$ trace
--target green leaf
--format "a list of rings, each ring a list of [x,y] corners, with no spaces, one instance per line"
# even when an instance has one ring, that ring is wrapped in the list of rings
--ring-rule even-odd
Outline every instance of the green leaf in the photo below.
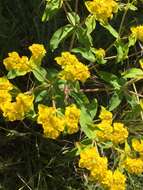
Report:
[[[92,42],[92,38],[90,34],[86,32],[88,31],[82,27],[78,27],[76,30],[76,35],[79,42],[81,44],[88,49],[91,49],[89,48],[93,45]]]
[[[117,63],[122,61],[128,58],[129,47],[128,43],[126,44],[125,44],[120,40],[118,40],[115,44],[115,46],[117,50],[117,55],[116,60],[117,58]]]
[[[98,73],[101,78],[102,79],[107,82],[111,84],[116,90],[120,90],[121,86],[121,80],[115,75],[111,73],[107,72],[104,72],[102,71]]]
[[[129,70],[128,70],[123,73],[122,74],[124,78],[143,78],[143,70],[142,70],[138,68],[133,68]]]
[[[87,109],[89,114],[90,114],[91,117],[93,120],[96,115],[98,107],[98,104],[97,99],[93,99],[90,103],[90,104],[87,105]]]
[[[7,75],[8,80],[9,79],[13,79],[19,76],[23,76],[28,72],[23,71],[25,72],[21,72],[16,70],[10,70]]]
[[[84,105],[89,104],[89,101],[85,94],[81,92],[75,93],[77,92],[72,92],[71,91],[70,96],[73,97],[76,102],[79,106],[83,106]]]
[[[127,3],[127,7],[125,7],[131,10],[134,11],[138,10],[136,9],[138,8],[131,3]]]
[[[45,100],[45,98],[47,95],[47,90],[42,90],[44,91],[39,92],[37,96],[35,98],[35,103],[42,101],[44,98]]]
[[[54,51],[62,41],[68,37],[73,33],[74,29],[74,27],[70,24],[68,24],[58,29],[53,35],[50,41],[50,47],[52,51]]]
[[[81,108],[80,120],[80,124],[81,128],[86,135],[89,139],[94,139],[95,138],[95,134],[94,133],[90,127],[91,124],[92,126],[92,119],[88,113],[85,107],[83,105]]]
[[[112,111],[113,110],[119,106],[123,98],[123,94],[120,93],[122,92],[116,92],[116,90],[110,100],[109,105],[109,111]]]
[[[117,31],[108,23],[100,23],[103,27],[107,29],[112,35],[113,36],[116,38],[119,38],[119,35]]]
[[[134,35],[130,35],[128,39],[129,40],[128,45],[128,47],[134,46],[137,40],[137,39]]]
[[[94,15],[90,15],[86,18],[85,23],[85,24],[87,28],[87,33],[90,34],[91,34],[94,29],[95,29],[96,25],[96,23]]]
[[[74,12],[68,12],[67,14],[67,18],[71,25],[75,26],[79,24],[80,24],[80,18],[78,14]]]
[[[78,47],[80,48],[75,48],[71,50],[72,52],[76,53],[80,53],[82,56],[83,57],[88,60],[92,62],[95,62],[96,61],[95,56],[90,49],[82,48]]]
[[[47,72],[44,68],[39,66],[40,67],[36,66],[38,67],[35,67],[32,71],[36,79],[40,82],[44,82],[46,79]]]
[[[45,0],[47,1],[46,6],[44,13],[42,17],[42,21],[45,22],[49,20],[49,19],[53,17],[54,14],[55,16],[55,14],[62,6],[62,4],[63,0]]]

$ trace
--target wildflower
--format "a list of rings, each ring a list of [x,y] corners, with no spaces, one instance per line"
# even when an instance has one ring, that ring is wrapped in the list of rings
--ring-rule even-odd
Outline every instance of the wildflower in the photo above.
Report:
[[[13,86],[6,77],[0,77],[0,90],[3,90],[8,91],[13,89]]]
[[[11,95],[8,91],[4,90],[0,90],[0,108],[1,110],[1,106],[7,102],[11,102],[12,98]]]
[[[91,1],[86,1],[86,3],[85,4],[89,12],[94,15],[96,20],[106,22],[109,20],[107,19],[112,19],[113,15],[114,12],[115,14],[118,10],[118,3],[114,0],[93,0]]]
[[[104,177],[107,170],[107,167],[108,161],[106,157],[102,157],[98,156],[94,159],[94,165],[92,169],[91,170],[90,175],[90,179],[94,181],[98,181],[100,183]]]
[[[94,148],[96,147],[89,147],[91,148],[87,148],[82,151],[81,152],[80,154],[79,167],[89,169],[87,170],[91,170],[96,164],[95,161],[96,159],[99,155],[96,149]]]
[[[132,140],[132,145],[133,149],[143,155],[143,140],[133,139]]]
[[[16,102],[5,102],[1,107],[1,108],[3,112],[3,116],[7,118],[9,121],[22,120],[24,119],[24,115],[23,108],[20,104],[19,106]]]
[[[104,120],[102,122],[96,125],[98,129],[97,128],[96,135],[99,141],[104,141],[102,142],[109,141],[111,138],[111,134],[113,130],[112,126],[107,122]]]
[[[3,116],[7,118],[7,120],[12,121],[19,120],[23,120],[25,115],[29,110],[30,112],[30,110],[33,105],[33,101],[34,97],[26,94],[21,93],[16,97],[16,101],[15,102],[11,102],[11,97],[9,97],[9,101],[3,102],[5,103],[1,105],[1,109],[3,113]]]
[[[57,63],[58,64],[62,66],[63,67],[67,65],[71,65],[75,64],[79,62],[75,55],[74,55],[69,52],[62,52],[61,57],[56,57],[55,60]]]
[[[124,140],[126,140],[128,136],[128,132],[126,128],[125,129],[124,124],[120,123],[113,123],[113,131],[111,137],[111,141],[116,144],[122,143],[126,141]]]
[[[100,48],[96,50],[95,51],[95,52],[97,59],[103,59],[105,56],[105,50],[101,48]]]
[[[22,106],[23,107],[23,111],[26,113],[27,112],[33,107],[33,103],[34,97],[33,95],[29,95],[25,93],[19,93],[17,97],[16,98],[16,102],[17,104]]]
[[[55,59],[60,66],[61,64],[61,66],[63,70],[63,71],[60,72],[59,77],[65,80],[68,80],[73,81],[78,80],[82,82],[84,82],[90,77],[90,73],[87,66],[86,66],[80,62],[78,60],[75,55],[73,55],[68,52],[63,52],[61,57],[59,57],[55,58]]]
[[[40,65],[40,63],[41,61],[44,56],[45,56],[46,52],[46,51],[43,45],[41,44],[33,44],[30,46],[29,47],[30,52],[31,50],[32,56],[31,58],[35,61],[38,61]]]
[[[141,41],[142,43],[143,41],[143,25],[139,25],[141,26],[133,27],[131,28],[132,36],[136,38],[136,39]]]
[[[56,139],[64,129],[65,125],[65,121],[63,117],[59,116],[57,112],[57,109],[53,107],[49,107],[41,104],[39,105],[38,106],[38,118],[37,122],[42,125],[44,131],[44,135],[49,138]]]
[[[124,167],[129,173],[134,174],[141,174],[143,171],[143,162],[141,158],[133,158],[127,157],[124,162],[123,165]]]
[[[111,124],[112,122],[112,117],[113,117],[112,113],[108,111],[107,111],[102,105],[99,117],[102,121],[107,121],[105,122]]]
[[[3,63],[8,71],[13,70],[20,72],[23,72],[23,75],[31,71],[31,66],[30,68],[28,57],[26,56],[22,56],[21,58],[17,52],[11,52],[13,53],[9,53],[7,58],[4,59]]]
[[[125,190],[126,188],[126,183],[125,185],[126,179],[125,175],[123,175],[119,170],[115,170],[113,173],[111,170],[107,170],[104,176],[104,177],[101,182],[102,186],[111,190]]]
[[[65,120],[67,128],[67,132],[70,134],[72,134],[78,131],[79,130],[78,125],[79,120],[80,116],[80,110],[75,106],[77,105],[73,104],[71,105],[67,107],[66,106],[65,115]]]

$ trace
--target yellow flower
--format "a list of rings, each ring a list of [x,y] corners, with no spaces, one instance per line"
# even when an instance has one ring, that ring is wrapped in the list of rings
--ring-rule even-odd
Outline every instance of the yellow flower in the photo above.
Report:
[[[109,20],[107,19],[112,19],[113,15],[114,12],[115,14],[118,10],[118,3],[114,0],[94,0],[90,1],[86,1],[85,4],[89,12],[94,15],[96,20],[106,22]]]
[[[19,72],[23,72],[23,74],[25,74],[31,71],[31,66],[30,68],[28,57],[26,56],[22,56],[21,58],[17,52],[11,52],[13,53],[9,53],[7,58],[4,59],[3,63],[8,71],[13,70],[15,70]]]
[[[143,171],[143,163],[142,159],[138,158],[133,158],[127,157],[123,164],[124,168],[130,173],[133,174],[141,174]]]
[[[132,140],[132,145],[133,149],[141,154],[143,154],[143,140],[133,139]]]
[[[112,117],[113,117],[112,113],[108,111],[107,111],[102,105],[99,117],[102,121],[107,121],[105,122],[111,124],[112,122]]]
[[[139,25],[141,26],[133,27],[131,29],[132,35],[138,40],[142,41],[143,43],[143,25]]]
[[[124,140],[126,140],[128,136],[128,132],[126,128],[125,129],[124,124],[120,123],[113,123],[113,131],[111,137],[111,141],[116,144],[122,143],[126,141]]]
[[[99,153],[96,151],[95,147],[89,147],[91,148],[87,148],[82,151],[81,152],[80,154],[79,167],[88,169],[89,170],[93,171],[92,175],[91,173],[91,178],[97,176],[98,171],[96,171],[96,167],[98,170],[98,166],[102,165],[101,166],[103,170],[104,167],[104,170],[107,169],[107,158],[105,157],[100,157]]]
[[[62,52],[61,57],[56,57],[55,60],[57,63],[58,64],[62,66],[63,67],[67,65],[77,64],[75,63],[79,62],[75,55],[74,55],[69,52]]]
[[[19,105],[15,102],[6,102],[1,106],[1,110],[3,111],[3,116],[7,118],[9,121],[21,120],[25,119],[24,118],[23,106],[21,105]]]
[[[107,158],[106,157],[102,157],[98,156],[94,159],[94,164],[92,170],[91,168],[90,178],[92,181],[96,181],[101,182],[103,179],[107,170],[108,162]]]
[[[90,170],[94,167],[95,164],[94,161],[99,155],[96,150],[95,147],[90,147],[92,148],[87,148],[80,152],[80,154],[79,167],[84,168],[86,168]]]
[[[104,141],[102,142],[107,141],[111,139],[111,134],[113,130],[112,126],[110,124],[104,120],[103,121],[95,126],[98,128],[96,132],[96,135],[99,141]]]
[[[33,104],[34,97],[26,94],[21,93],[16,97],[16,101],[15,102],[11,102],[11,98],[7,93],[8,99],[8,101],[4,102],[5,103],[1,105],[1,109],[3,113],[3,116],[7,118],[9,121],[22,120],[23,120],[26,113],[32,108]]]
[[[78,126],[78,124],[80,116],[80,110],[75,106],[77,105],[73,104],[71,105],[67,107],[66,106],[65,115],[65,120],[67,128],[67,132],[70,134],[76,133],[79,129]]]
[[[107,170],[104,177],[101,182],[101,183],[104,187],[109,189],[112,190],[125,190],[126,188],[126,183],[125,185],[126,179],[125,175],[123,175],[119,170],[115,170],[113,173],[111,170]]]
[[[31,51],[32,55],[32,59],[36,61],[39,60],[37,61],[41,61],[41,59],[45,56],[46,52],[45,47],[44,49],[44,45],[40,44],[31,44],[33,45],[29,46],[29,50]]]
[[[44,135],[49,138],[56,139],[64,129],[65,125],[65,119],[62,117],[58,115],[57,110],[57,109],[53,107],[49,107],[44,105],[39,104],[41,105],[38,105],[38,117],[37,122],[42,125],[44,131]]]
[[[101,48],[100,48],[96,50],[95,51],[96,57],[99,59],[103,59],[105,56],[105,50]]]
[[[73,55],[68,52],[63,52],[61,57],[59,57],[55,58],[55,59],[60,66],[61,64],[61,66],[63,70],[59,73],[59,77],[65,80],[75,81],[76,80],[81,80],[79,81],[84,82],[90,77],[90,73],[87,66],[78,61],[78,60],[75,55]]]
[[[33,107],[33,103],[34,97],[33,95],[29,95],[25,93],[19,93],[17,97],[16,98],[16,102],[17,104],[22,106],[23,107],[23,111],[26,113],[27,112]]]
[[[5,90],[0,90],[0,108],[1,110],[1,106],[7,102],[11,102],[12,98],[9,92]]]
[[[8,91],[13,89],[13,86],[6,77],[0,77],[0,90],[3,90]]]

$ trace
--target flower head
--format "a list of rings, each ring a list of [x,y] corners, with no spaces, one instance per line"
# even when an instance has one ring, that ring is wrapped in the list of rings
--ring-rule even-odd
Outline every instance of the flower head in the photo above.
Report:
[[[115,170],[113,173],[111,170],[107,170],[105,175],[103,179],[102,180],[101,184],[106,188],[110,189],[111,190],[125,190],[126,188],[126,183],[125,185],[126,179],[125,175],[123,175],[119,170]]]
[[[123,165],[124,167],[129,173],[134,174],[141,174],[143,171],[143,163],[142,159],[138,158],[133,158],[127,157],[124,162]]]
[[[86,3],[85,4],[89,12],[94,15],[96,20],[106,22],[109,20],[107,19],[112,19],[113,15],[114,12],[115,14],[118,10],[118,2],[117,4],[116,0],[94,0],[90,1],[86,1]]]
[[[13,89],[13,86],[6,77],[0,77],[0,90],[3,90],[8,91]]]
[[[111,141],[116,144],[122,143],[126,141],[124,140],[126,140],[128,136],[128,132],[126,128],[125,128],[123,123],[113,123],[113,131],[111,137]]]
[[[57,112],[57,109],[53,107],[49,107],[41,104],[38,107],[38,118],[37,122],[42,125],[44,131],[44,135],[49,138],[56,139],[64,129],[65,125],[65,121],[64,117],[59,116]]]
[[[143,155],[143,140],[133,139],[132,140],[132,145],[133,149]]]
[[[62,69],[63,69],[59,74],[60,78],[64,79],[65,80],[73,81],[78,80],[82,82],[84,82],[90,77],[90,73],[87,66],[83,64],[77,59],[75,55],[73,55],[69,52],[63,52],[61,57],[59,57],[55,58],[56,62],[60,65],[61,65]]]
[[[24,72],[22,73],[25,74],[31,71],[31,66],[30,68],[28,57],[26,56],[22,56],[21,58],[17,52],[11,52],[13,53],[9,53],[7,58],[5,58],[3,63],[8,71],[13,70],[20,72]]]
[[[71,105],[67,107],[66,106],[65,115],[65,120],[67,128],[67,132],[70,134],[72,134],[78,131],[79,129],[78,124],[80,116],[80,110],[75,106],[77,105],[73,104]]]
[[[143,25],[139,25],[141,26],[133,27],[131,29],[132,35],[138,40],[142,41],[143,43]]]
[[[101,109],[99,117],[102,121],[107,121],[105,122],[111,124],[112,122],[112,118],[113,116],[111,112],[107,110],[102,106]]]
[[[37,61],[41,61],[41,59],[45,56],[46,52],[46,51],[43,45],[41,44],[31,44],[33,45],[29,46],[29,50],[31,51],[32,55],[32,59],[36,61],[39,60]]]

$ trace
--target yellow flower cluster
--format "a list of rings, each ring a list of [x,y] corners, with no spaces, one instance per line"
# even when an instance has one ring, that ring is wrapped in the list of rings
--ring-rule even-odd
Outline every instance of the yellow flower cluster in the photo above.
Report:
[[[84,82],[90,77],[90,73],[87,66],[86,66],[80,62],[79,61],[76,57],[77,56],[73,55],[69,52],[63,52],[61,56],[62,57],[56,57],[55,59],[57,63],[57,64],[61,65],[61,66],[63,70],[64,71],[61,71],[59,75],[61,79],[73,81],[78,80],[82,82]]]
[[[49,107],[41,104],[41,105],[38,106],[38,118],[37,122],[42,125],[44,131],[44,135],[49,138],[55,139],[59,136],[62,131],[64,131],[66,125],[67,133],[71,134],[77,132],[78,130],[78,125],[80,114],[80,110],[73,104],[67,107],[66,106],[65,115],[63,116],[59,115],[57,109],[53,107]]]
[[[141,26],[133,27],[131,29],[132,34],[137,40],[141,40],[139,41],[143,42],[143,25],[139,25]]]
[[[131,148],[129,146],[129,154],[128,152],[126,153],[125,151],[125,154],[123,158],[121,163],[122,167],[126,169],[129,173],[138,175],[139,174],[143,173],[143,140],[141,140],[133,138],[132,141],[132,145],[133,151],[135,151],[139,153],[139,155],[135,157],[135,153],[131,152]]]
[[[31,44],[33,45],[29,46],[29,50],[30,50],[32,54],[31,59],[33,59],[35,61],[41,62],[41,59],[45,56],[46,52],[46,51],[43,45],[41,44]]]
[[[123,167],[130,173],[135,174],[141,174],[143,171],[143,160],[140,158],[133,158],[127,157],[123,163]]]
[[[113,190],[125,190],[126,184],[125,185],[126,178],[119,170],[115,170],[113,173],[111,170],[108,170],[108,161],[106,157],[101,157],[94,147],[90,148],[88,148],[84,150],[80,153],[79,167],[88,169],[89,171],[90,169],[90,179],[94,181],[97,181],[102,186],[108,189]]]
[[[112,19],[113,15],[114,12],[115,14],[118,10],[118,2],[117,4],[116,0],[94,0],[90,1],[86,1],[86,3],[85,4],[89,12],[94,15],[96,20],[106,22],[109,20],[107,19]]]
[[[115,170],[113,173],[111,170],[107,170],[107,171],[102,181],[102,183],[103,187],[104,187],[111,190],[125,190],[126,188],[126,183],[125,185],[126,179],[125,175],[123,175],[119,170]]]
[[[13,52],[9,53],[7,58],[4,59],[3,63],[5,67],[8,71],[14,70],[21,73],[21,75],[25,75],[26,73],[31,72],[34,65],[34,64],[37,65],[37,64],[40,65],[41,63],[42,58],[45,56],[46,52],[46,50],[45,50],[43,45],[39,44],[34,44],[30,46],[29,49],[32,53],[32,55],[30,59],[30,61],[27,56],[22,56],[21,58],[17,52]]]
[[[65,120],[67,128],[67,132],[70,134],[76,133],[79,129],[78,126],[78,124],[80,116],[80,110],[75,106],[77,105],[73,104],[71,105],[67,107],[66,106],[65,115]]]
[[[132,145],[133,149],[137,152],[139,152],[140,155],[143,156],[143,140],[133,139],[132,140]]]
[[[19,120],[23,120],[26,113],[32,108],[33,104],[34,96],[23,93],[19,93],[16,98],[16,101],[15,102],[9,101],[7,101],[1,105],[1,109],[3,113],[3,116],[7,118],[7,120],[12,121]]]
[[[28,57],[26,56],[22,56],[21,58],[17,52],[11,52],[13,53],[9,53],[7,58],[4,59],[3,63],[5,66],[5,67],[8,71],[13,70],[19,71],[20,72],[24,72],[25,74],[31,71],[31,66],[30,68]]]
[[[1,107],[4,103],[9,102],[12,100],[11,94],[8,92],[13,89],[13,86],[6,77],[0,77],[0,110],[1,108]]]
[[[42,125],[44,131],[44,135],[49,138],[56,139],[64,129],[65,123],[65,121],[64,117],[59,116],[58,113],[57,109],[53,107],[49,107],[41,104],[39,105],[38,106],[38,118],[37,122]]]
[[[95,54],[98,60],[99,59],[103,59],[105,56],[105,50],[101,48],[95,50]]]
[[[99,129],[96,131],[96,135],[100,142],[101,141],[111,141],[115,144],[117,144],[124,143],[128,136],[128,132],[126,128],[125,129],[124,124],[115,122],[115,123],[112,124],[112,113],[108,111],[103,107],[101,107],[101,111],[99,117],[101,120],[101,122],[95,126]]]

